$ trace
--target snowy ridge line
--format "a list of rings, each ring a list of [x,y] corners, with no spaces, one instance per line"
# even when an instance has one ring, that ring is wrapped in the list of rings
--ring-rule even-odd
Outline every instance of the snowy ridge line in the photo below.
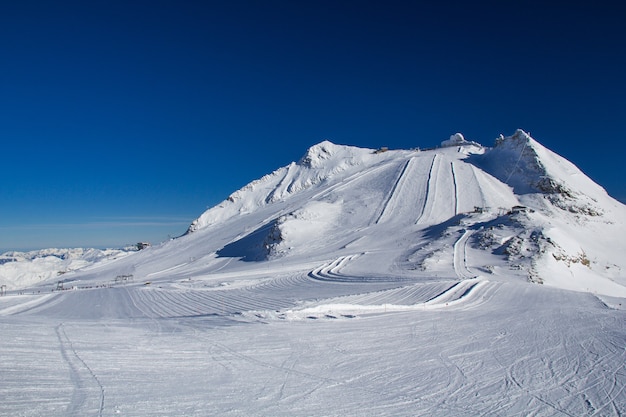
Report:
[[[393,200],[398,198],[397,193],[399,189],[402,189],[403,185],[406,181],[406,174],[409,167],[414,158],[412,157],[405,163],[392,188],[389,194],[383,203],[383,207],[381,212],[377,219],[376,218],[375,224],[380,223],[385,216],[385,214],[394,210],[387,210],[391,207],[393,209],[396,204],[390,204]]]
[[[283,194],[287,189],[288,191],[289,186],[283,187],[289,178],[291,181],[290,185],[293,183],[293,174],[294,176],[293,169],[295,164],[291,163],[287,168],[286,172],[275,187],[266,197],[264,201],[267,204],[271,203],[281,198],[281,195],[278,193]]]

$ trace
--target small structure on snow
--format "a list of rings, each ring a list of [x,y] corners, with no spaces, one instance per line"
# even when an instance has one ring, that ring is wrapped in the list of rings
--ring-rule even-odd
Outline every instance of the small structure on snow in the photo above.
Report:
[[[519,205],[515,205],[517,206],[513,206],[510,211],[510,214],[523,213],[530,213],[534,212],[534,210],[528,207]]]
[[[115,281],[116,285],[118,283],[126,283],[134,280],[134,276],[131,274],[127,274],[129,275],[120,275],[116,276]]]
[[[460,145],[464,144],[468,144],[464,137],[461,133],[456,133],[452,135],[451,135],[449,139],[441,142],[441,147],[448,147]]]

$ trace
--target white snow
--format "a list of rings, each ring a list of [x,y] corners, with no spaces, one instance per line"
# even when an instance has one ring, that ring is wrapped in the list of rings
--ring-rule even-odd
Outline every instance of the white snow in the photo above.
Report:
[[[0,300],[0,399],[0,415],[47,416],[123,415],[136,416],[232,416],[563,415],[618,416],[626,414],[626,262],[622,254],[626,207],[613,199],[574,166],[520,131],[488,149],[454,134],[447,146],[431,150],[402,150],[381,152],[323,142],[310,148],[303,158],[251,183],[198,217],[184,237],[115,259],[69,267],[44,257],[23,261],[32,278],[0,272],[8,291]],[[56,290],[60,267],[67,268],[64,290]]]
[[[129,254],[129,250],[111,249],[106,250],[77,248],[69,249],[60,249],[52,248],[48,249],[26,252],[7,252],[0,255],[0,285],[4,285],[8,289],[17,289],[26,288],[46,280],[54,279],[63,280],[72,276],[72,272],[79,269],[83,269],[95,263],[120,258]]]

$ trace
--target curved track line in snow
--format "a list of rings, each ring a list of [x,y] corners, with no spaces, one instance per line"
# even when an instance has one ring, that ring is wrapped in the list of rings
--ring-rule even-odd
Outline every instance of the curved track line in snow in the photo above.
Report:
[[[253,366],[279,372],[284,374],[284,382],[288,376],[294,376],[318,383],[314,387],[303,395],[308,396],[320,388],[338,387],[342,387],[347,390],[360,393],[365,392],[377,397],[383,397],[397,399],[401,399],[403,403],[409,403],[415,401],[413,397],[396,391],[392,389],[372,389],[366,385],[354,382],[353,378],[342,378],[340,379],[329,376],[320,375],[311,372],[305,369],[298,369],[297,362],[297,358],[291,361],[285,360],[280,364],[276,364],[262,359],[241,349],[236,349],[225,344],[217,341],[213,338],[209,339],[196,332],[194,336],[221,351],[224,358],[229,356],[235,359],[245,361]],[[286,383],[283,383],[278,389],[278,398],[274,401],[280,401],[284,399],[284,390]]]
[[[98,378],[93,371],[79,355],[74,347],[65,330],[63,322],[54,328],[59,342],[61,354],[68,365],[70,369],[70,376],[75,386],[75,389],[68,407],[68,415],[81,417],[86,415],[89,410],[85,410],[87,399],[87,395],[84,391],[89,389],[83,385],[88,380],[92,380],[97,385],[99,392],[99,402],[96,408],[98,417],[102,416],[105,404],[105,393],[104,388]],[[86,371],[89,375],[86,379],[80,375]]]
[[[60,300],[58,297],[59,293],[54,294],[50,294],[31,296],[16,296],[19,297],[28,297],[28,300],[20,303],[15,304],[0,310],[0,316],[6,315],[10,315],[27,312],[33,310],[46,306],[48,306]],[[34,299],[31,297],[35,297]]]
[[[150,277],[161,274],[167,273],[179,268],[180,268],[188,264],[186,261],[185,263],[181,263],[168,268],[153,272],[146,275],[146,277]]]
[[[354,182],[362,180],[373,175],[378,174],[378,172],[388,168],[389,164],[389,161],[384,161],[378,165],[364,171],[360,171],[350,175],[333,185],[331,185],[322,190],[323,191],[318,192],[311,197],[311,200],[316,200],[320,198],[323,198],[335,192],[351,186]]]
[[[433,177],[434,179],[433,173],[435,169],[435,162],[438,161],[438,154],[435,154],[432,159],[428,175],[427,185],[426,190],[423,207],[422,206],[421,212],[414,224],[420,224],[423,217],[425,217],[427,207],[431,207],[430,208],[432,212],[432,202],[433,196],[431,195],[433,191],[434,187],[433,183]]]
[[[410,277],[353,275],[343,274],[342,270],[351,262],[364,254],[347,255],[323,264],[307,273],[287,274],[269,277],[256,282],[251,281],[246,285],[211,286],[207,288],[197,287],[189,288],[180,283],[173,287],[159,288],[135,287],[132,297],[137,309],[144,312],[147,317],[177,317],[228,316],[242,314],[253,319],[280,315],[274,313],[294,308],[303,303],[319,303],[320,300],[370,304],[375,303],[413,304],[422,303],[447,288],[448,284],[437,282],[417,286]]]
[[[211,316],[228,316],[248,311],[283,309],[294,306],[307,294],[313,292],[317,293],[325,288],[308,288],[310,281],[305,275],[290,274],[290,276],[267,279],[260,282],[239,286],[232,286],[201,288],[187,288],[180,286],[169,288],[135,288],[132,294],[132,299],[138,310],[142,311],[147,317],[188,317]]]
[[[594,335],[586,336],[579,335],[573,336],[566,332],[558,331],[559,327],[552,321],[540,318],[533,326],[542,330],[543,340],[538,348],[536,339],[532,337],[517,337],[514,333],[503,334],[513,339],[514,344],[527,352],[524,356],[510,355],[505,351],[494,350],[493,357],[504,372],[507,391],[504,395],[511,399],[508,405],[489,409],[489,414],[509,414],[507,407],[523,399],[524,414],[545,414],[546,406],[562,415],[574,416],[583,415],[621,416],[620,408],[624,409],[620,398],[625,387],[623,370],[626,366],[626,351],[623,346],[612,346],[606,343],[611,338],[601,340]]]
[[[277,185],[268,194],[265,199],[265,203],[268,204],[276,200],[281,198],[283,194],[287,187],[285,187],[286,182],[289,180],[293,181],[293,173],[295,164],[290,164],[287,168],[286,172]]]
[[[366,301],[365,294],[360,301],[354,297],[336,298],[320,304],[299,309],[282,312],[278,318],[292,320],[315,319],[323,319],[352,318],[360,314],[376,314],[398,312],[449,309],[457,310],[473,308],[488,301],[500,287],[501,283],[482,280],[468,280],[458,282],[427,300],[423,299],[416,303],[400,304],[398,298],[389,303],[384,302],[376,304]]]
[[[459,238],[454,244],[453,249],[453,262],[454,270],[457,276],[461,279],[470,279],[476,277],[469,269],[467,265],[467,248],[468,240],[470,236],[473,232],[469,229],[465,229],[462,234]]]
[[[450,164],[451,171],[454,190],[454,215],[458,214],[459,212],[459,204],[458,189],[456,176],[454,168],[454,161],[451,161]]]
[[[481,304],[491,297],[492,293],[500,287],[501,283],[478,279],[468,279],[457,283],[440,294],[424,303],[426,308],[439,308],[451,306],[463,306],[464,308]]]
[[[342,274],[340,271],[350,262],[363,255],[363,253],[346,256],[342,256],[330,262],[326,263],[308,273],[308,275],[311,279],[319,281],[339,283],[400,283],[413,280],[411,278],[403,277],[375,276],[361,275],[357,276]]]
[[[322,281],[329,281],[346,282],[351,281],[351,278],[346,276],[340,275],[339,272],[348,262],[360,256],[360,254],[353,254],[355,255],[342,256],[328,263],[322,265],[309,273],[309,277]]]
[[[469,166],[471,170],[472,176],[474,180],[474,181],[478,186],[478,190],[480,195],[480,199],[482,202],[482,207],[485,207],[487,204],[487,198],[485,197],[485,193],[483,187],[481,186],[481,182],[480,182],[476,173],[477,168],[474,165],[470,164]]]
[[[375,222],[377,224],[381,221],[387,212],[392,199],[397,198],[396,194],[401,187],[405,181],[405,175],[409,166],[414,158],[410,158],[404,165],[391,190],[391,191],[385,200],[382,210]],[[393,212],[393,210],[389,210],[389,211]]]
[[[406,285],[396,288],[368,292],[361,294],[352,294],[345,296],[334,298],[331,303],[343,304],[366,305],[380,306],[383,305],[415,305],[422,304],[447,290],[452,285],[448,282],[434,282],[426,284],[412,284]]]

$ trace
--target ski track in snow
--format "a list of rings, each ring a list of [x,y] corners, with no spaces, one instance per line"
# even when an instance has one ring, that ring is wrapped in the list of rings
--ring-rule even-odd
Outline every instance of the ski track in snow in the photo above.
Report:
[[[451,161],[450,166],[454,191],[454,213],[455,215],[459,213],[459,192],[457,182],[457,180],[454,168],[454,163],[455,162]]]
[[[467,265],[467,250],[468,240],[472,233],[472,230],[466,229],[459,238],[453,245],[453,254],[454,258],[453,263],[455,272],[457,276],[461,279],[468,279],[476,277],[469,269]]]
[[[438,224],[456,215],[456,192],[454,173],[449,164],[446,164],[446,157],[435,153],[431,166],[428,181],[426,200],[422,213],[417,219],[416,224]]]
[[[407,174],[406,176],[407,171],[413,160],[411,157],[404,165],[392,188],[391,189],[389,195],[385,199],[381,212],[375,222],[377,224],[381,222],[384,217],[386,213],[392,213],[394,205],[390,204],[392,199],[396,197],[402,193],[398,192],[406,180]]]
[[[371,177],[374,177],[382,171],[389,169],[389,162],[385,161],[371,168],[364,173],[362,172],[353,173],[334,184],[332,184],[311,196],[311,200],[318,200],[323,199],[334,193],[337,193],[348,188],[357,182],[366,180]]]
[[[169,282],[59,292],[34,308],[13,309],[10,316],[0,316],[4,361],[0,363],[0,392],[6,400],[0,407],[1,415],[207,415],[395,415],[409,413],[417,415],[569,415],[622,416],[626,408],[626,359],[623,314],[615,316],[592,297],[525,284],[513,284],[463,276],[461,280],[419,281],[374,275],[360,278],[345,273],[354,261],[362,261],[366,253],[339,256],[309,270],[261,275],[237,285],[223,285],[207,276],[200,280]],[[465,229],[455,242],[455,264],[459,271],[467,271],[464,248],[471,234]],[[30,295],[19,298],[28,306],[44,296]],[[24,338],[24,328],[35,334]],[[499,320],[489,321],[492,314],[499,314]]]
[[[349,164],[330,154],[314,160],[321,165],[328,156],[334,165],[306,170],[295,163],[260,186],[243,189],[235,206],[225,203],[216,218],[225,218],[224,224],[213,224],[172,242],[74,273],[66,282],[73,286],[57,292],[53,280],[22,292],[11,291],[0,299],[0,415],[13,416],[312,416],[469,416],[626,416],[626,314],[616,296],[605,304],[595,295],[527,283],[516,268],[474,244],[496,245],[529,225],[534,216],[496,216],[486,205],[511,207],[519,202],[509,186],[479,167],[465,162],[464,147],[418,152],[376,153],[351,151]],[[262,251],[267,226],[283,215],[295,212],[313,201],[342,212],[320,236],[300,235],[290,242],[284,235],[286,253],[251,263],[244,255]],[[116,276],[133,272],[134,281],[114,282]],[[547,222],[552,218],[538,212],[533,215]],[[232,250],[227,257],[220,250],[227,244]],[[342,152],[328,143],[325,152]],[[621,270],[617,264],[609,268],[617,275]]]
[[[429,215],[432,210],[432,197],[431,193],[434,187],[433,183],[434,181],[433,174],[435,167],[435,163],[438,162],[438,154],[435,154],[432,158],[428,174],[425,193],[424,196],[424,202],[421,211],[417,217],[416,224],[419,224],[423,222],[422,219],[427,212]],[[427,207],[430,209],[427,211]],[[429,207],[429,203],[431,204]]]
[[[105,406],[105,392],[103,387],[99,380],[93,371],[79,355],[68,336],[62,322],[55,329],[58,338],[61,354],[69,367],[71,380],[75,385],[70,404],[67,411],[67,416],[79,416],[96,415],[101,417]],[[93,391],[97,391],[94,395]]]

